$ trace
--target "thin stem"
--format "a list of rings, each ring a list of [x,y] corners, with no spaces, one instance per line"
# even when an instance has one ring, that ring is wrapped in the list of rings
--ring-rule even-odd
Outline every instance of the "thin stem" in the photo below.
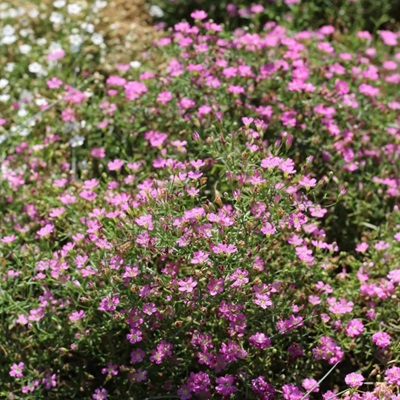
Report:
[[[341,361],[338,361],[321,379],[299,400],[305,400],[308,396],[308,395],[312,393],[312,391],[320,385],[329,375],[336,367],[339,363]],[[333,396],[332,398],[334,398]]]

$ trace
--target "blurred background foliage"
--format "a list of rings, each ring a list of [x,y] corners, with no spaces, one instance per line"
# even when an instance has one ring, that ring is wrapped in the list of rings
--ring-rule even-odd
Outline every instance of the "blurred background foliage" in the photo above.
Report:
[[[225,23],[231,28],[239,27],[248,24],[248,15],[253,4],[261,4],[264,8],[264,12],[260,16],[260,22],[275,21],[281,23],[290,22],[292,28],[301,30],[314,29],[329,24],[346,31],[353,30],[362,30],[375,31],[379,29],[390,29],[400,21],[400,0],[306,0],[296,3],[296,0],[271,0],[255,2],[248,0],[223,0],[219,1],[209,0],[153,0],[151,4],[160,7],[164,15],[154,15],[155,19],[162,20],[169,27],[182,20],[190,18],[190,13],[196,9],[206,10],[216,22]]]

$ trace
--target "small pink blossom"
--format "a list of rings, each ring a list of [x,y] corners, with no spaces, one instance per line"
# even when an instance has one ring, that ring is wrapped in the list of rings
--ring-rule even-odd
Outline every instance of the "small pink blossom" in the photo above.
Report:
[[[12,365],[10,370],[9,375],[16,378],[22,378],[23,376],[24,363],[22,362],[20,362],[20,363]]]
[[[37,236],[44,237],[49,235],[53,232],[54,228],[54,225],[52,224],[46,224],[45,226],[36,232],[39,235]]]
[[[205,11],[201,10],[196,10],[192,12],[190,16],[194,19],[198,20],[202,20],[206,19],[208,15]]]
[[[363,384],[364,378],[361,374],[355,373],[351,373],[347,375],[346,374],[345,380],[346,384],[350,387],[352,388],[360,386]]]
[[[124,161],[118,159],[114,159],[116,160],[111,161],[107,164],[110,171],[117,171],[121,169],[124,164]]]
[[[182,292],[191,293],[192,293],[195,287],[197,286],[198,282],[192,279],[194,278],[190,277],[188,279],[184,280],[179,280],[178,282],[179,288],[178,290]]]
[[[372,339],[373,343],[379,347],[384,348],[388,347],[390,345],[391,339],[390,335],[384,332],[380,331],[378,332],[377,332],[372,335]]]

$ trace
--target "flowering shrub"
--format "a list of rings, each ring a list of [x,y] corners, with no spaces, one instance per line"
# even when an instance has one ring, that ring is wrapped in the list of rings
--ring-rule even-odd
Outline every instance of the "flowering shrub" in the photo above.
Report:
[[[30,11],[26,36],[11,25],[13,18],[24,15],[8,6],[1,37],[7,63],[1,83],[0,135],[1,141],[0,236],[2,335],[0,345],[2,364],[0,394],[7,399],[84,398],[102,399],[139,398],[334,399],[398,399],[400,342],[398,329],[400,229],[398,158],[399,154],[398,33],[383,29],[376,37],[363,30],[345,37],[329,24],[314,31],[300,31],[272,22],[230,32],[199,9],[191,14],[191,22],[180,22],[155,45],[165,63],[155,69],[144,53],[142,62],[115,65],[107,76],[96,64],[111,48],[91,31],[90,41],[99,47],[93,54],[91,45],[62,37],[50,50],[39,48],[47,43],[19,44],[19,40],[65,18],[73,36],[79,36],[81,5],[56,0],[39,25],[40,10]],[[102,7],[104,2],[96,1],[93,7]]]
[[[320,28],[326,20],[331,24],[344,29],[350,29],[368,30],[382,28],[386,25],[400,20],[399,7],[399,0],[388,1],[382,0],[378,2],[371,0],[349,0],[345,1],[339,0],[328,1],[324,0],[305,1],[297,0],[270,0],[266,2],[255,3],[248,0],[213,1],[209,0],[151,0],[150,14],[158,20],[165,22],[168,26],[172,26],[184,19],[189,19],[191,13],[199,8],[210,13],[216,22],[223,22],[232,27],[247,25],[255,18],[264,22],[269,21],[286,22],[298,29]]]

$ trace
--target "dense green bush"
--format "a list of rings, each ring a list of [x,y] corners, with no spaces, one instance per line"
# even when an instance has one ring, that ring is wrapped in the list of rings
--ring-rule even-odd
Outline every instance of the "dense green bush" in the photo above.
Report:
[[[326,24],[331,24],[346,31],[359,29],[373,31],[387,27],[392,27],[395,22],[400,20],[400,0],[383,0],[379,1],[369,0],[315,0],[311,1],[289,0],[272,0],[258,4],[253,1],[245,0],[216,1],[208,0],[153,0],[148,3],[153,6],[152,11],[155,18],[165,22],[169,27],[184,19],[189,20],[191,12],[197,9],[202,9],[211,14],[213,19],[219,23],[224,23],[231,27],[245,26],[252,22],[252,14],[258,14],[257,21],[274,21],[285,24],[300,30],[320,27]]]

